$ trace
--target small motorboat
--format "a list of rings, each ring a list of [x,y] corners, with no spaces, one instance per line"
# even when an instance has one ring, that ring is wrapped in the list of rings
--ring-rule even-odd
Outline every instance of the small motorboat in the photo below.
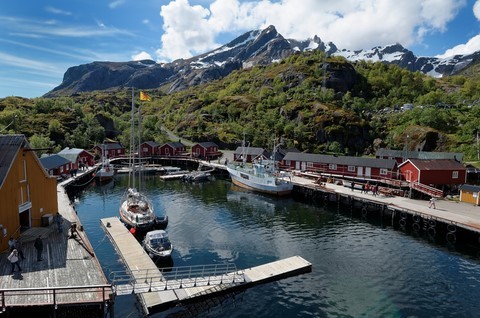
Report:
[[[160,216],[156,216],[155,222],[155,226],[154,224],[155,229],[164,229],[167,227],[168,223],[168,216],[166,215],[162,215]]]
[[[173,250],[173,246],[169,239],[168,233],[164,230],[153,230],[155,231],[150,231],[146,233],[145,237],[142,243],[143,247],[151,258],[167,258],[171,257],[171,254]]]

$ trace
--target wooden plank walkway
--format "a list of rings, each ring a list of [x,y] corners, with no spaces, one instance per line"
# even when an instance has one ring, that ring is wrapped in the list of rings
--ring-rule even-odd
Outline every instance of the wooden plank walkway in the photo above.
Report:
[[[57,304],[98,303],[102,304],[112,290],[94,287],[87,289],[82,289],[86,286],[105,286],[107,282],[97,258],[91,254],[92,248],[84,233],[80,230],[76,238],[68,238],[68,230],[71,223],[75,222],[81,227],[80,222],[62,185],[57,185],[59,211],[64,219],[62,232],[58,231],[55,224],[46,227],[30,229],[20,235],[24,251],[25,259],[20,261],[22,272],[16,272],[11,276],[11,263],[7,260],[8,250],[0,254],[0,290],[14,290],[5,293],[5,303],[6,307],[15,306],[40,306],[53,304],[53,289],[78,286],[78,289],[64,289],[55,292],[55,300]],[[35,239],[38,235],[42,236],[44,248],[43,253],[43,261],[37,261],[36,251],[33,245]],[[28,289],[46,289],[42,291],[35,290],[22,291]]]
[[[130,270],[137,281],[144,281],[146,277],[153,276],[160,277],[161,273],[156,265],[141,246],[132,234],[128,230],[118,218],[114,217],[101,219],[101,224],[106,231],[128,270]],[[159,293],[155,292],[145,293],[139,295],[141,301],[144,306],[144,311],[148,314],[148,309],[161,304],[177,300],[175,293],[171,290]]]
[[[239,287],[246,288],[253,285],[311,271],[312,264],[300,257],[296,256],[240,271],[205,277],[195,277],[172,279],[165,278],[155,264],[137,241],[117,217],[101,219],[101,223],[134,279],[134,283],[115,286],[117,295],[138,293],[146,314],[154,307],[171,305],[179,301],[220,292],[225,292],[232,288]]]

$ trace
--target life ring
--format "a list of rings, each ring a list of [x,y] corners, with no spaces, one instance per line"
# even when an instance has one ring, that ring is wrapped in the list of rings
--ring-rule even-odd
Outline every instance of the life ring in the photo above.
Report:
[[[456,232],[456,226],[452,224],[448,224],[447,226],[447,230],[449,233],[453,233],[452,234]]]
[[[363,216],[366,216],[368,213],[368,211],[366,207],[362,207],[362,210],[361,211]]]
[[[412,224],[412,227],[414,231],[418,231],[420,230],[420,226],[418,222],[416,222]]]
[[[453,232],[449,232],[448,234],[447,232],[446,239],[447,241],[451,243],[455,243],[456,241],[456,236]]]

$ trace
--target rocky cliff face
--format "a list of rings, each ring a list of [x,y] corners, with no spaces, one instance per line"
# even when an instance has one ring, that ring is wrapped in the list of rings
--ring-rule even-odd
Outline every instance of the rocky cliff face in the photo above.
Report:
[[[164,86],[169,87],[168,91],[172,92],[184,89],[190,86],[204,83],[221,78],[236,70],[257,65],[266,65],[283,59],[293,53],[311,50],[320,50],[332,55],[340,55],[351,61],[364,60],[375,61],[396,64],[411,71],[419,71],[436,77],[455,74],[478,60],[480,56],[480,52],[463,56],[457,56],[447,59],[441,59],[433,57],[417,57],[410,51],[398,44],[384,47],[376,47],[370,50],[351,51],[338,49],[333,43],[325,43],[318,37],[301,41],[284,38],[274,27],[270,25],[267,29],[248,32],[225,45],[217,49],[189,59],[180,59],[169,63],[159,64],[149,60],[124,62],[96,62],[72,67],[68,69],[61,84],[44,96],[49,97],[69,95],[81,92],[100,90],[118,89],[124,87],[134,87],[140,89],[149,89]],[[347,80],[338,71],[335,76],[327,80],[327,87],[338,88],[343,91],[351,84],[341,82]]]

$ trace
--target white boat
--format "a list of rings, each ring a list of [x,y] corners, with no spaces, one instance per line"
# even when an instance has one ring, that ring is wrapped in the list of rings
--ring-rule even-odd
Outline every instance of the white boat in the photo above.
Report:
[[[290,194],[293,188],[291,178],[287,173],[279,171],[273,154],[272,159],[264,159],[258,158],[253,160],[253,163],[246,163],[246,154],[241,155],[243,159],[240,163],[235,161],[232,163],[227,165],[227,169],[234,184],[241,187],[254,191],[265,193],[273,195],[282,196]],[[277,150],[274,146],[274,152]],[[247,148],[243,147],[244,151]]]
[[[112,180],[115,172],[114,167],[110,162],[105,153],[105,149],[106,147],[104,143],[103,146],[102,162],[99,169],[95,174],[95,179],[101,182],[106,182]]]
[[[141,171],[136,171],[132,168],[140,165],[135,162],[136,158],[135,154],[136,146],[141,144],[140,139],[140,133],[135,128],[135,116],[134,93],[132,88],[132,120],[130,146],[129,168],[128,183],[128,187],[123,197],[119,210],[121,220],[125,223],[128,228],[133,228],[137,231],[145,232],[154,228],[157,224],[157,220],[152,203],[145,194],[141,192],[141,183],[143,175],[142,175]],[[137,132],[138,141],[136,144],[135,132]],[[140,118],[138,118],[138,124],[140,127]],[[141,158],[138,158],[139,163],[141,163]],[[140,115],[140,111],[138,111],[139,117]]]
[[[145,237],[142,243],[143,247],[151,258],[170,258],[173,250],[173,246],[169,239],[168,233],[164,230],[153,230],[155,231],[150,231],[146,233]]]

